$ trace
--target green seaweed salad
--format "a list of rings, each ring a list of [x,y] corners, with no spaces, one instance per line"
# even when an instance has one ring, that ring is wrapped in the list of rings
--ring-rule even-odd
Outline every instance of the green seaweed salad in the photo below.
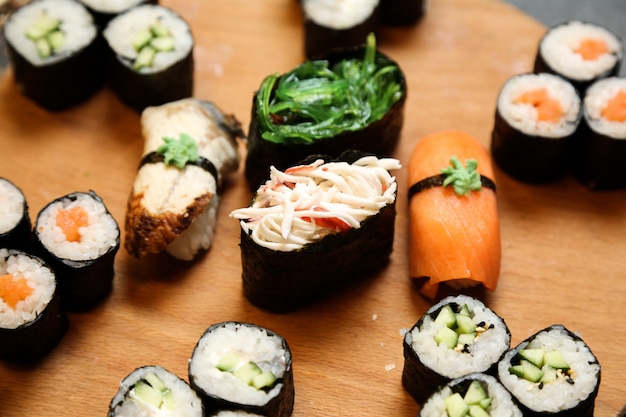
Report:
[[[341,60],[331,66],[329,60],[316,60],[306,61],[282,76],[275,74],[269,76],[264,79],[256,96],[257,117],[263,139],[276,143],[309,143],[321,138],[328,138],[347,131],[356,131],[382,118],[403,95],[402,87],[398,79],[399,67],[394,64],[377,62],[376,39],[371,33],[367,38],[363,59],[349,59]]]

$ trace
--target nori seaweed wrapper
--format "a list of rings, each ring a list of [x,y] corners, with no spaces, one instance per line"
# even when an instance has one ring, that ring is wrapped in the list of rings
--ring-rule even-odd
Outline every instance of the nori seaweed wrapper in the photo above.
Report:
[[[55,290],[51,299],[39,313],[35,319],[16,328],[0,328],[0,358],[11,361],[29,363],[39,360],[56,347],[69,328],[69,320],[62,306],[58,291],[58,280],[55,284]],[[33,255],[17,250],[8,250],[8,256],[20,255],[28,257],[37,261],[45,268],[52,269],[45,261]]]
[[[398,76],[397,81],[400,85],[402,92],[402,97],[397,101],[393,105],[383,117],[356,131],[349,131],[330,137],[317,139],[309,143],[274,143],[263,138],[257,115],[256,94],[253,99],[251,117],[247,141],[247,154],[245,162],[245,174],[250,190],[255,191],[260,184],[268,178],[270,165],[280,170],[284,170],[311,155],[318,154],[328,155],[334,158],[338,157],[344,151],[352,149],[373,153],[381,157],[390,155],[396,147],[399,140],[404,121],[404,112],[407,93],[407,86],[405,76],[397,63],[383,53],[376,51],[376,61],[386,65],[395,65],[398,69]],[[339,61],[364,57],[365,50],[365,46],[331,52],[325,58],[331,65]]]
[[[83,4],[93,17],[96,25],[101,32],[105,28],[109,21],[121,13],[122,13],[128,9],[117,12],[109,12],[95,9],[82,0],[78,0]],[[134,5],[130,7],[146,4],[159,4],[159,0],[143,0]]]
[[[410,26],[415,24],[424,16],[426,5],[425,0],[381,0],[380,5],[381,8],[380,23],[387,26]]]
[[[427,366],[412,347],[412,331],[422,327],[427,316],[434,320],[445,305],[451,305],[455,311],[461,306],[461,302],[469,301],[472,305],[469,306],[471,312],[473,305],[479,306],[493,314],[494,319],[498,320],[509,340],[502,347],[502,354],[499,359],[503,356],[510,346],[510,332],[504,320],[477,300],[469,296],[460,295],[446,297],[436,304],[430,307],[426,312],[410,330],[405,335],[403,341],[403,349],[404,363],[401,381],[404,388],[418,404],[422,405],[426,400],[442,386],[449,383],[455,378],[448,377],[437,371]],[[483,364],[483,369],[474,369],[473,372],[478,372],[494,376],[496,375],[498,360],[496,360],[491,363]]]
[[[4,248],[19,249],[28,252],[31,248],[33,243],[32,234],[32,224],[29,213],[28,204],[26,199],[24,196],[24,202],[22,206],[22,214],[20,219],[12,229],[0,234],[0,248]],[[4,178],[0,177],[0,181],[6,181],[12,185],[23,195],[22,191],[10,181]]]
[[[601,370],[599,362],[591,350],[582,339],[579,335],[569,330],[560,324],[555,324],[539,331],[521,342],[515,347],[507,352],[500,361],[498,365],[498,378],[512,395],[517,404],[525,417],[544,417],[548,416],[553,417],[594,417],[595,400],[598,394],[601,378]],[[521,401],[504,383],[501,374],[504,372],[509,372],[509,367],[519,351],[526,348],[536,336],[543,332],[553,331],[551,330],[564,331],[566,335],[574,341],[583,343],[593,358],[587,365],[598,365],[598,370],[596,376],[596,385],[592,392],[585,398],[574,406],[568,409],[564,409],[556,412],[532,409]],[[575,377],[572,386],[576,386]],[[552,398],[551,402],[556,401]]]
[[[244,411],[251,414],[270,417],[290,417],[293,411],[295,400],[295,390],[293,376],[292,355],[291,350],[286,340],[281,336],[269,329],[249,323],[234,321],[225,321],[227,322],[218,323],[211,325],[204,333],[198,341],[194,349],[194,353],[203,338],[207,337],[211,337],[211,333],[218,328],[232,325],[257,328],[270,337],[277,337],[281,342],[281,346],[285,353],[285,370],[282,378],[277,378],[275,384],[279,383],[283,384],[280,392],[263,405],[255,405],[229,401],[205,390],[204,388],[198,385],[197,378],[191,371],[191,364],[193,357],[189,362],[189,381],[190,385],[198,394],[202,400],[205,410],[207,416],[219,411],[230,410]]]
[[[41,257],[52,267],[57,277],[59,292],[64,309],[74,312],[80,312],[88,310],[101,302],[111,293],[115,274],[114,267],[114,260],[120,246],[121,237],[119,231],[115,244],[108,249],[106,253],[96,258],[87,260],[76,260],[60,258],[44,245],[39,237],[40,233],[35,225],[33,233],[35,238],[36,252]],[[84,193],[76,192],[65,196],[51,202],[48,205],[64,199],[76,200],[79,195]],[[102,200],[95,192],[89,191],[91,197],[103,204]],[[110,214],[105,206],[106,214]]]

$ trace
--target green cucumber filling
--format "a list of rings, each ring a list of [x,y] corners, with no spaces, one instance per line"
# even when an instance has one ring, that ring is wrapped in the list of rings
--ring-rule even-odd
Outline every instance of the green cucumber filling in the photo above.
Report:
[[[540,348],[527,348],[519,351],[516,355],[512,364],[509,368],[510,373],[538,385],[539,389],[543,388],[544,384],[554,382],[558,380],[564,380],[571,384],[574,384],[573,375],[571,368],[559,350],[552,350]]]
[[[448,417],[490,417],[488,409],[492,402],[493,398],[488,396],[487,391],[480,381],[474,380],[469,385],[465,393],[455,392],[445,399],[445,406]]]
[[[157,375],[153,373],[147,373],[143,378],[136,382],[130,392],[130,398],[138,402],[160,410],[171,410],[175,408],[175,402],[173,397],[173,393]]]
[[[133,48],[137,51],[137,56],[133,63],[133,69],[138,70],[142,68],[149,68],[153,66],[155,57],[157,53],[162,52],[171,51],[175,49],[175,41],[173,36],[169,29],[158,19],[155,23],[139,31],[135,36],[132,41]]]
[[[435,324],[443,325],[434,337],[438,346],[443,346],[461,352],[468,353],[470,345],[476,341],[484,332],[493,327],[493,324],[488,324],[484,322],[476,323],[467,305],[457,306],[458,305],[447,304],[442,307],[437,314],[434,320]]]
[[[52,18],[43,12],[27,29],[25,34],[27,38],[33,41],[38,54],[42,58],[46,58],[58,52],[62,47],[65,41],[65,35],[61,28],[61,19]]]
[[[374,35],[370,34],[367,39],[364,57],[342,60],[331,66],[327,60],[306,61],[282,76],[276,73],[265,78],[255,96],[257,116],[263,139],[275,143],[310,143],[320,139],[331,137],[344,132],[357,131],[382,118],[403,95],[402,87],[398,80],[399,68],[394,64],[377,62],[376,57],[376,43]]]
[[[221,357],[219,362],[217,363],[216,368],[221,371],[230,373],[242,382],[259,390],[272,387],[276,380],[276,376],[269,370],[263,370],[256,362],[244,360],[238,352],[233,351],[229,351]]]

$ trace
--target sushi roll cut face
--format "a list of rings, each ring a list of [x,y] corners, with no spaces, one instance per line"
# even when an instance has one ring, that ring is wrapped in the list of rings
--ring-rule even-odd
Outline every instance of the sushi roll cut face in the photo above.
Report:
[[[65,59],[91,44],[97,35],[97,30],[93,23],[92,17],[83,6],[72,0],[36,0],[18,9],[8,21],[5,27],[5,35],[7,40],[17,52],[34,66],[45,66]]]
[[[587,90],[583,102],[586,122],[593,131],[612,138],[626,140],[626,78],[610,77],[596,82]]]
[[[110,13],[119,13],[129,9],[145,2],[147,0],[80,0],[82,3],[90,8],[99,12]]]
[[[16,227],[25,215],[26,200],[22,192],[12,183],[6,179],[0,178],[0,236],[8,233]]]
[[[343,30],[351,28],[365,22],[373,14],[379,3],[379,0],[350,0],[346,1],[324,0],[303,0],[302,3],[305,19],[309,19],[318,25],[332,29],[339,30]]]

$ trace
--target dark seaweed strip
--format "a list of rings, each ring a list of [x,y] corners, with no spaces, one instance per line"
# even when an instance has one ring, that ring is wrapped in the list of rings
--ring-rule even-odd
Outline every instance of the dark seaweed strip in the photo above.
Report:
[[[217,193],[218,195],[220,192],[219,179],[218,175],[218,171],[214,164],[209,160],[204,157],[200,156],[194,161],[187,161],[185,165],[193,165],[199,167],[204,170],[210,173],[214,178],[216,183]],[[140,167],[146,164],[164,162],[164,155],[156,152],[150,152],[143,157],[140,162]]]
[[[417,182],[410,187],[408,193],[408,200],[410,201],[413,196],[419,192],[427,189],[439,186],[443,186],[444,182],[447,177],[447,174],[439,174],[437,175],[431,176]],[[494,181],[487,177],[481,175],[481,183],[483,187],[496,191],[496,185]]]

